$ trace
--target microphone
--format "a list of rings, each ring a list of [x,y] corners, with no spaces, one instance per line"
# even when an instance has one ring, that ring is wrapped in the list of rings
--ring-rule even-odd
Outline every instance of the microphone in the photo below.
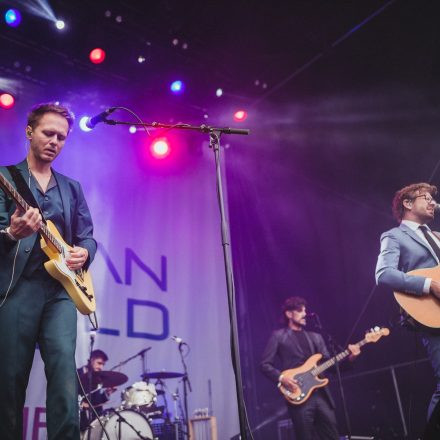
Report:
[[[185,341],[181,338],[177,336],[173,336],[169,339],[171,339],[180,345],[181,344],[187,345]]]
[[[90,339],[93,343],[95,341],[96,331],[92,330],[89,332],[90,338]]]
[[[95,116],[88,118],[88,119],[85,124],[87,128],[92,129],[99,123],[106,121],[107,116],[114,112],[116,109],[116,107],[111,107],[102,112]]]

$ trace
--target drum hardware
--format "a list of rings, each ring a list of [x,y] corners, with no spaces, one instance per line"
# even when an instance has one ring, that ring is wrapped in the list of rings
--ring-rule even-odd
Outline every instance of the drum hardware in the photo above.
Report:
[[[126,389],[121,393],[122,405],[128,408],[134,407],[134,408],[142,410],[151,406],[156,402],[157,398],[157,392],[154,384],[142,381],[140,382],[136,382]]]
[[[129,409],[111,409],[104,415],[99,418],[109,436],[109,440],[154,440],[154,436],[148,419],[140,412]],[[95,419],[86,430],[82,433],[81,440],[101,440],[106,438],[98,419]]]
[[[184,376],[184,374],[179,372],[174,372],[160,371],[158,372],[152,372],[144,373],[142,374],[142,378],[143,380],[154,379],[166,379],[179,378]]]

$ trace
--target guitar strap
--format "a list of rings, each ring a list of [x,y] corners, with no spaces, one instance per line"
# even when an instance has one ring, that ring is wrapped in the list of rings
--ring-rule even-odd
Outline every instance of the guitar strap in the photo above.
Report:
[[[41,209],[39,205],[22,175],[14,164],[6,167],[10,173],[20,195],[30,206],[38,209],[42,217],[43,222],[46,223],[46,220]]]
[[[313,343],[307,331],[304,331],[304,335],[307,341],[312,354],[312,355],[316,353],[316,351],[313,346]]]

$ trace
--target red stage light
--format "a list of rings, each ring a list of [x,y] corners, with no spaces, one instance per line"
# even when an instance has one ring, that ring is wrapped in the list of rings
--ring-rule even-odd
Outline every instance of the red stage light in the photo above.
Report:
[[[154,140],[154,141],[151,145],[151,150],[152,154],[155,158],[160,159],[164,158],[170,154],[170,146],[168,140],[165,138],[161,138]]]
[[[95,64],[98,64],[103,62],[106,56],[106,54],[104,50],[100,48],[96,48],[92,50],[89,55],[90,61]]]
[[[247,119],[248,115],[246,111],[244,110],[239,110],[235,112],[233,117],[236,122],[241,122]]]
[[[4,108],[5,109],[9,109],[13,107],[15,103],[15,98],[10,94],[6,93],[2,93],[1,95],[0,93],[0,107]]]

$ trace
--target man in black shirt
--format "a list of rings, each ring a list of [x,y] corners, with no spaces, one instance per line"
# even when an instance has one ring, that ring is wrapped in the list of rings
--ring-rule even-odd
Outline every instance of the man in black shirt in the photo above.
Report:
[[[324,359],[328,359],[330,356],[322,336],[318,333],[303,330],[306,324],[306,301],[299,297],[290,297],[284,303],[282,309],[286,325],[284,328],[274,331],[269,340],[264,352],[261,364],[262,372],[270,379],[276,383],[282,384],[285,388],[295,391],[297,387],[296,381],[289,377],[285,377],[280,373],[287,369],[299,367],[312,355],[316,353],[321,353]],[[328,387],[316,389],[306,401],[300,405],[294,405],[288,404],[288,411],[292,421],[297,440],[310,440],[314,439],[327,440],[339,440],[335,411],[335,405]],[[358,345],[349,345],[352,359],[360,353]]]

